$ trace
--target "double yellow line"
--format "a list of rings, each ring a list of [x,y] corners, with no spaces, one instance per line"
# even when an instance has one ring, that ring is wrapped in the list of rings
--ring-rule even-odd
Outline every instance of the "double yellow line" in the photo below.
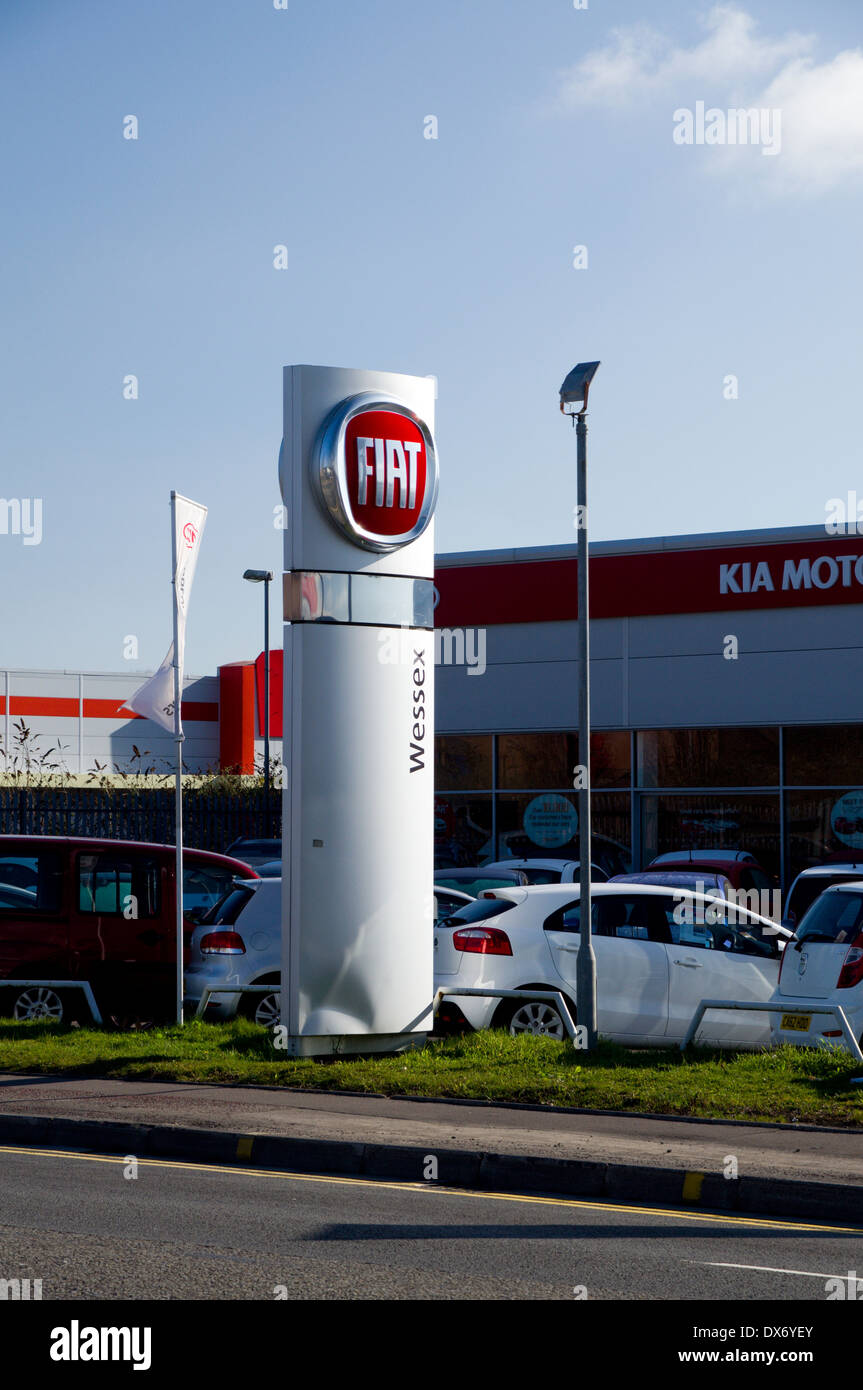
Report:
[[[535,1196],[440,1186],[433,1181],[417,1182],[379,1180],[369,1177],[311,1175],[286,1171],[145,1158],[136,1158],[139,1166],[191,1172],[249,1176],[271,1180],[363,1187],[385,1190],[445,1195],[475,1200],[549,1206],[561,1210],[577,1210],[667,1218],[681,1221],[772,1230],[812,1231],[859,1234],[859,1228],[741,1216],[658,1208],[551,1196]],[[128,1157],[96,1155],[62,1150],[22,1147],[0,1146],[0,1154],[29,1157],[43,1157],[126,1166]],[[254,1140],[248,1137],[239,1140],[237,1157],[248,1157]]]

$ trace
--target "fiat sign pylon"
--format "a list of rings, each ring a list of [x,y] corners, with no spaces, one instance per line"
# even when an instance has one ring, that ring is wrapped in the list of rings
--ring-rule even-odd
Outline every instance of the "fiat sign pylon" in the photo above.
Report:
[[[284,576],[284,729],[282,1022],[291,1055],[393,1051],[422,1039],[432,1026],[433,966],[433,519],[438,487],[438,463],[433,430],[434,390],[431,378],[297,365],[285,369],[280,483],[286,518]]]

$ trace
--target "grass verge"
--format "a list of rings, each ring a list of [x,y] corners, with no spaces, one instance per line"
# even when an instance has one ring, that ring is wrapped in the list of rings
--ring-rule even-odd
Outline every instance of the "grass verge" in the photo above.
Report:
[[[853,1127],[863,1125],[863,1087],[851,1083],[863,1069],[846,1052],[785,1047],[761,1053],[730,1053],[698,1048],[683,1056],[677,1049],[632,1051],[614,1043],[602,1043],[590,1054],[574,1052],[568,1044],[492,1031],[432,1042],[424,1048],[393,1056],[290,1060],[274,1049],[272,1037],[245,1019],[225,1024],[188,1023],[183,1030],[173,1026],[135,1033],[3,1020],[0,1024],[0,1070],[22,1074],[70,1074],[124,1079],[272,1085],[282,1087],[511,1102],[756,1121],[777,1121]]]

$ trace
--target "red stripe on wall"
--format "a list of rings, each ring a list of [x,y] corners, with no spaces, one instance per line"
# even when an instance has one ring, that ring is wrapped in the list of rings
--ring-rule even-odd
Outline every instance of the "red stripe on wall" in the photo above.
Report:
[[[79,714],[79,701],[77,697],[55,697],[17,696],[13,694],[10,698],[10,715],[38,717],[64,717],[77,718]],[[122,707],[122,701],[106,699],[84,699],[84,717],[99,719],[136,719],[144,717]],[[193,722],[219,722],[219,705],[214,702],[183,701],[181,708],[183,719]],[[5,714],[6,697],[0,697],[0,714]]]

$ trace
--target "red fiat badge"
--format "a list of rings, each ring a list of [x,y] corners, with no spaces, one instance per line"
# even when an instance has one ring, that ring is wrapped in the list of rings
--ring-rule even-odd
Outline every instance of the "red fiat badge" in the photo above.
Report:
[[[318,493],[331,520],[350,540],[364,548],[384,552],[394,550],[418,538],[431,520],[436,499],[438,480],[436,451],[431,433],[421,418],[396,398],[366,391],[341,403],[327,420],[313,467]]]

